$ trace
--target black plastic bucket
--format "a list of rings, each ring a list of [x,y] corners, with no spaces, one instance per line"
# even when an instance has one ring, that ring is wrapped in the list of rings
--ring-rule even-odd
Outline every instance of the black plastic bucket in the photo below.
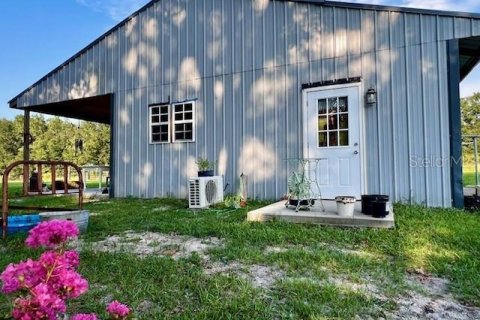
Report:
[[[368,215],[373,215],[374,210],[373,206],[373,202],[376,201],[381,201],[386,203],[390,200],[388,195],[381,195],[377,194],[375,195],[362,195],[361,198],[362,201],[361,204],[362,213]]]
[[[386,201],[383,199],[377,199],[379,200],[372,201],[372,216],[375,218],[385,218],[389,213],[387,210],[386,206],[388,201]]]

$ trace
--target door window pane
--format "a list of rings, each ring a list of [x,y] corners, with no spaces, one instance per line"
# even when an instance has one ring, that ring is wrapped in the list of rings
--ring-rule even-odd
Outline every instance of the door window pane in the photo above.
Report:
[[[328,126],[328,130],[334,130],[338,128],[337,115],[330,115],[329,118]]]
[[[334,132],[329,132],[329,147],[338,146],[338,131],[332,131]]]
[[[339,128],[342,129],[348,129],[348,114],[340,114],[339,117]]]
[[[348,131],[340,131],[340,144],[338,145],[343,146],[348,146],[349,144]]]
[[[339,97],[339,112],[348,112],[348,97]]]
[[[328,129],[327,122],[327,117],[325,116],[319,116],[318,119],[318,131],[326,130]]]
[[[329,98],[328,101],[328,111],[330,114],[337,113],[338,109],[338,103],[337,98]]]
[[[322,100],[318,100],[318,113],[319,115],[326,114],[327,112],[327,104],[326,99],[320,99]]]
[[[349,114],[348,97],[344,96],[345,97],[334,97],[326,99],[318,99],[318,148],[337,147],[344,147],[349,145]]]
[[[318,99],[318,147],[330,147],[349,146],[349,113],[348,96],[343,96],[341,97],[333,97],[325,99]]]
[[[318,142],[319,147],[327,147],[328,145],[327,136],[327,132],[321,132],[318,134],[319,138],[319,144]]]

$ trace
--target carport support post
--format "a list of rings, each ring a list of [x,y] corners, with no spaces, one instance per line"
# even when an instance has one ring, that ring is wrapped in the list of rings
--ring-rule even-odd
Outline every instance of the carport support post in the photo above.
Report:
[[[26,110],[24,112],[24,123],[23,146],[23,155],[24,161],[29,161],[30,159],[30,144],[31,140],[30,129],[30,111]],[[30,174],[29,170],[29,166],[30,165],[26,164],[23,167],[23,195],[27,195],[28,194],[29,184],[29,178]]]
[[[452,206],[456,208],[463,209],[464,205],[463,178],[462,157],[462,143],[461,120],[461,115],[460,92],[459,87],[460,81],[460,67],[459,40],[449,40],[447,44],[448,82],[449,104],[449,119],[450,141],[450,166],[452,201]]]

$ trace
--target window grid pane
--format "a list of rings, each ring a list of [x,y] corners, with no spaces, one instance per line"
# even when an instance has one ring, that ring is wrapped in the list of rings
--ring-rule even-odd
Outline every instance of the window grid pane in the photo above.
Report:
[[[319,99],[318,102],[318,147],[324,148],[327,147],[340,147],[349,145],[349,113],[348,96],[342,96],[340,97],[334,97],[323,99]]]
[[[162,106],[154,106],[150,107],[151,109],[150,123],[151,141],[153,143],[167,143],[170,141],[169,136],[169,107],[164,105]]]
[[[181,104],[174,105],[173,134],[175,141],[194,141],[194,116],[193,103],[187,103]]]

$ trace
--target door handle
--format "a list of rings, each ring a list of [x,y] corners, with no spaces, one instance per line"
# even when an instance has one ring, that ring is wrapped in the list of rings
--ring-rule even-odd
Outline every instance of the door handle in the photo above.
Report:
[[[360,153],[358,151],[354,151],[355,156],[356,155]]]

